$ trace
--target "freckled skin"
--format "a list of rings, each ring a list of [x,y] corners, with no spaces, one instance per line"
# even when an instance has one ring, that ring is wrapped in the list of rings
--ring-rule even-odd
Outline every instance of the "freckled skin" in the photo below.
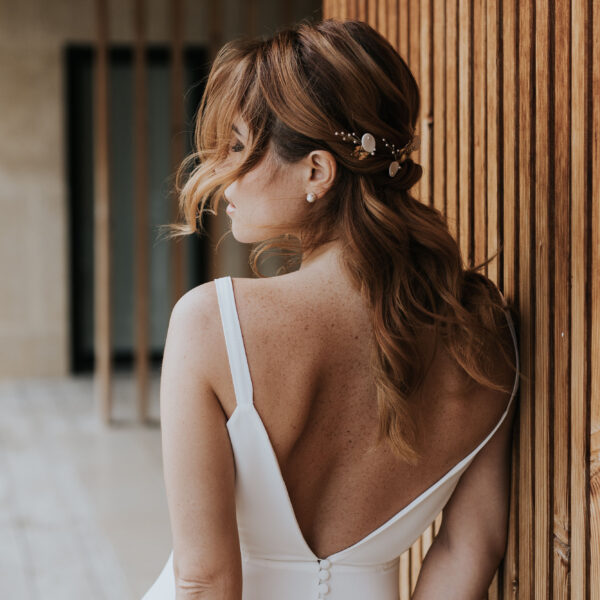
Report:
[[[378,421],[375,383],[369,370],[369,348],[372,332],[368,308],[341,265],[339,244],[333,242],[304,257],[299,271],[267,279],[233,278],[235,298],[254,389],[254,402],[272,441],[300,528],[311,548],[322,557],[346,548],[378,527],[435,482],[469,453],[498,421],[506,405],[506,395],[482,391],[475,411],[471,398],[460,398],[450,392],[459,375],[447,356],[439,350],[419,397],[414,399],[414,415],[420,426],[422,462],[417,468],[400,463],[385,445],[376,446]],[[307,192],[316,192],[318,201],[335,176],[335,159],[326,151],[316,151],[295,165],[275,166],[269,155],[254,170],[225,189],[225,198],[236,206],[231,216],[233,236],[242,243],[256,242],[283,233],[296,233],[286,227],[303,211],[310,210],[312,205],[305,200]],[[235,400],[224,340],[215,340],[215,351],[220,357],[212,385],[227,416],[234,412]],[[244,142],[248,129],[240,119],[235,123],[240,133],[231,140]]]

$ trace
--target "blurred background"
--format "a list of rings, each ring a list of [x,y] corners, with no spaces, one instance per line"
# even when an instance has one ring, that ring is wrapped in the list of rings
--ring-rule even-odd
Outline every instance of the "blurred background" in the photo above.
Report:
[[[167,242],[157,227],[174,219],[176,200],[172,192],[174,170],[191,148],[194,117],[213,56],[225,41],[243,35],[270,35],[279,27],[306,18],[321,18],[321,3],[316,0],[111,0],[0,0],[0,383],[0,597],[16,599],[139,599],[158,575],[170,552],[171,540],[162,474],[158,400],[159,371],[169,316],[174,303],[186,290],[221,275],[251,276],[248,264],[249,245],[239,244],[227,233],[229,221],[225,213],[205,224],[210,235]]]

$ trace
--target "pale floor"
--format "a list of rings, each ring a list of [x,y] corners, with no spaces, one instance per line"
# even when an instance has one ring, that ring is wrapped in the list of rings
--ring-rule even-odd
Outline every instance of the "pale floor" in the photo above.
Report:
[[[0,597],[15,600],[61,600],[82,599],[139,600],[160,572],[171,550],[171,539],[163,479],[158,416],[158,374],[153,374],[150,412],[155,425],[145,426],[136,423],[133,381],[129,375],[116,374],[114,384],[114,415],[116,423],[111,426],[101,424],[95,413],[93,402],[93,379],[89,377],[0,381]]]

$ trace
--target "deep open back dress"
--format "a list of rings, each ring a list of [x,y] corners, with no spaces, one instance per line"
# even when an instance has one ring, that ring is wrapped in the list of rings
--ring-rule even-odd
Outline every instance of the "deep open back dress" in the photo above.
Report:
[[[410,547],[441,511],[451,496],[460,478],[476,455],[492,437],[505,419],[518,387],[519,358],[516,333],[509,312],[505,310],[514,342],[517,370],[510,399],[500,420],[482,442],[441,478],[391,518],[356,543],[327,557],[317,557],[309,547],[300,530],[280,468],[266,429],[253,403],[253,389],[236,307],[231,276],[215,279],[218,300],[237,405],[227,424],[233,450],[236,470],[236,507],[243,571],[243,600],[398,600],[399,556]],[[172,551],[162,571],[142,600],[176,600]]]

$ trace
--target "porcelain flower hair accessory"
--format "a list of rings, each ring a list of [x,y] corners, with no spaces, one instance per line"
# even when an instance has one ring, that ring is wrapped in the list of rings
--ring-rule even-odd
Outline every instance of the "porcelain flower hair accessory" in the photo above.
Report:
[[[342,131],[336,131],[335,135],[341,137],[343,141],[352,141],[356,146],[350,155],[361,160],[375,154],[376,148],[376,139],[374,135],[370,133],[364,133],[360,139],[355,132],[350,133]],[[393,158],[389,166],[388,170],[390,177],[394,177],[402,167],[402,164],[408,155],[419,148],[420,144],[420,136],[413,136],[411,140],[402,148],[396,148],[395,144],[387,142],[385,138],[381,138],[381,140],[392,154]]]

